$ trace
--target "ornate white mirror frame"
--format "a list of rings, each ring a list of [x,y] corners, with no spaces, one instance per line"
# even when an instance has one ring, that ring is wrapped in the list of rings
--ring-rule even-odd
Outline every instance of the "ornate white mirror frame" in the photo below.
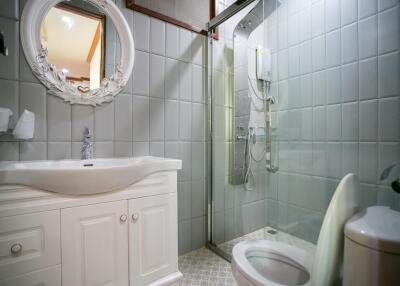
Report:
[[[29,0],[26,4],[24,8],[21,20],[21,43],[27,60],[33,72],[38,78],[48,89],[49,93],[62,98],[71,104],[84,104],[96,106],[104,102],[110,102],[122,89],[126,84],[132,72],[134,61],[134,41],[128,24],[118,7],[110,0],[84,0],[100,8],[111,19],[117,31],[120,40],[121,48],[121,56],[119,64],[116,67],[115,73],[111,76],[102,80],[100,88],[96,89],[83,89],[73,85],[67,81],[64,73],[60,71],[53,65],[47,62],[47,49],[42,46],[40,38],[41,25],[49,10],[64,0]]]

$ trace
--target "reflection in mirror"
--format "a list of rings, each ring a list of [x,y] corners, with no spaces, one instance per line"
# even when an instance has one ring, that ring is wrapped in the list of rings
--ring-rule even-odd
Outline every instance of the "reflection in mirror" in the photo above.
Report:
[[[117,34],[115,29],[111,20],[107,21],[106,15],[96,7],[88,2],[87,1],[65,1],[51,8],[43,21],[41,28],[41,43],[48,51],[48,62],[64,73],[67,80],[79,89],[83,93],[99,88],[103,79],[106,75],[106,69],[114,71],[114,67],[116,63],[117,46]]]

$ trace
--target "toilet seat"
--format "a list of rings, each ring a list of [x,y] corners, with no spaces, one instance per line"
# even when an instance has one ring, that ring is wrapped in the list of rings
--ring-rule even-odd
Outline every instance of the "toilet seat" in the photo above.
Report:
[[[310,275],[312,268],[313,256],[304,250],[284,243],[264,240],[256,241],[244,241],[237,244],[233,249],[232,269],[235,278],[240,286],[271,286],[294,285],[310,285]]]

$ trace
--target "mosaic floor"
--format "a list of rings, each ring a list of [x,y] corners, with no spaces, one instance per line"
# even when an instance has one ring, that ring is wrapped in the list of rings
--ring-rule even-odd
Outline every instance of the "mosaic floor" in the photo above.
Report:
[[[204,286],[233,286],[237,285],[232,274],[229,263],[206,248],[202,248],[179,257],[179,269],[183,274],[183,278],[180,283],[180,286],[195,286],[199,285]],[[243,240],[253,240],[264,239],[283,242],[302,248],[311,253],[315,253],[315,245],[288,234],[281,232],[277,232],[273,235],[271,232],[275,231],[273,228],[267,227],[241,237],[224,243],[219,247],[230,254],[234,245]]]

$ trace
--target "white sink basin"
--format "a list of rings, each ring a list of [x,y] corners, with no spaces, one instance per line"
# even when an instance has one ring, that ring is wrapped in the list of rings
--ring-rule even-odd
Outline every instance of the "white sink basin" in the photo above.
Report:
[[[180,160],[162,158],[146,156],[146,157],[115,159],[70,160],[50,161],[12,162],[0,162],[0,185],[23,185],[43,190],[70,195],[88,195],[109,192],[126,187],[155,172],[181,169],[182,164]]]

